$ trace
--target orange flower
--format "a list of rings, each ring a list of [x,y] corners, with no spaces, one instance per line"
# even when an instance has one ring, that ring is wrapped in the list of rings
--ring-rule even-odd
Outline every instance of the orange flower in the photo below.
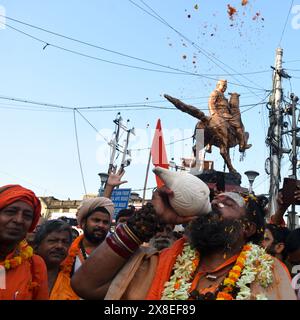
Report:
[[[238,257],[237,262],[236,264],[240,266],[241,264],[243,268],[244,267],[245,261],[245,259],[241,257]]]
[[[228,293],[232,291],[233,289],[233,287],[229,285],[227,286],[223,289],[223,291]]]
[[[177,281],[174,285],[174,289],[178,290],[180,287],[181,286],[180,281]]]
[[[217,296],[217,300],[233,300],[233,298],[231,294],[224,292],[219,292]]]
[[[251,246],[249,245],[244,245],[243,250],[243,251],[247,251],[251,250]]]
[[[239,277],[240,275],[241,274],[234,271],[230,271],[229,274],[229,278],[236,281]]]
[[[196,258],[192,260],[193,266],[195,266],[193,267],[198,266],[199,260],[200,259]]]
[[[80,250],[80,249],[79,245],[83,238],[83,235],[81,235],[74,240],[69,249],[68,255],[61,265],[61,270],[65,273],[70,274],[72,270],[73,265],[76,257],[78,254]]]

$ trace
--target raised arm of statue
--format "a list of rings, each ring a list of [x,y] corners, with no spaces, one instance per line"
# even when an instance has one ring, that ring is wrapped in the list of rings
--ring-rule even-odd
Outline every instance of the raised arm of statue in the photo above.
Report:
[[[183,112],[187,113],[200,120],[204,123],[208,123],[208,119],[202,111],[195,107],[194,106],[185,104],[185,103],[178,99],[173,97],[166,94],[164,94],[164,97],[173,104],[177,108]]]

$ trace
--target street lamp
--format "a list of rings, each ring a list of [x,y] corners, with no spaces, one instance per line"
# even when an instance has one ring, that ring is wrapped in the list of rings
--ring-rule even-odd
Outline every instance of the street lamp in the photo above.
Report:
[[[253,194],[253,188],[252,190],[253,183],[255,179],[259,174],[258,172],[254,171],[247,171],[244,173],[247,177],[249,182],[249,194]]]
[[[108,176],[110,176],[106,173],[99,173],[98,175],[100,176],[101,184],[101,186],[99,190],[99,196],[102,196],[104,191],[104,187],[108,179]]]

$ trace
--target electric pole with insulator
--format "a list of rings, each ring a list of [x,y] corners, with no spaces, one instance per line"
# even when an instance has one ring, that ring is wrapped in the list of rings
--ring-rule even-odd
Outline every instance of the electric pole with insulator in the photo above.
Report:
[[[277,209],[277,199],[279,187],[280,179],[281,160],[282,138],[281,134],[282,124],[282,115],[281,111],[282,97],[282,63],[283,49],[277,48],[276,52],[276,56],[274,72],[273,77],[273,92],[270,103],[271,107],[269,114],[270,122],[270,126],[267,139],[270,149],[270,183],[269,196],[270,194],[269,203],[269,216],[275,213]]]

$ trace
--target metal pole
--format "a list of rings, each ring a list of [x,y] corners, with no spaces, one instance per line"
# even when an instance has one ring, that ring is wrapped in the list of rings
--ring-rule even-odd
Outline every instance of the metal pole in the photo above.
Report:
[[[120,113],[119,112],[114,122],[116,124],[115,129],[116,127],[115,136],[111,144],[112,149],[109,166],[108,173],[111,173],[115,168],[113,163],[114,163],[116,151],[118,146],[119,140],[120,128],[122,124],[122,119],[120,115]]]
[[[269,208],[269,215],[275,214],[277,207],[277,199],[279,187],[280,177],[280,164],[281,158],[282,140],[281,133],[282,117],[281,112],[282,92],[281,79],[282,61],[283,49],[277,47],[276,54],[275,67],[273,79],[273,97],[271,113],[270,118],[270,126],[273,127],[273,132],[271,141],[270,146],[270,186],[269,193],[270,197]]]
[[[146,174],[143,193],[142,205],[144,205],[146,193],[147,184],[149,172],[150,165],[151,159],[151,149],[150,149],[148,161],[146,172]]]
[[[290,97],[292,101],[291,108],[292,106],[292,177],[293,179],[297,179],[297,149],[296,141],[297,131],[296,108],[299,98],[292,93],[291,93]],[[289,228],[293,231],[296,227],[296,215],[295,204],[293,204],[291,210],[288,214],[288,220]]]

